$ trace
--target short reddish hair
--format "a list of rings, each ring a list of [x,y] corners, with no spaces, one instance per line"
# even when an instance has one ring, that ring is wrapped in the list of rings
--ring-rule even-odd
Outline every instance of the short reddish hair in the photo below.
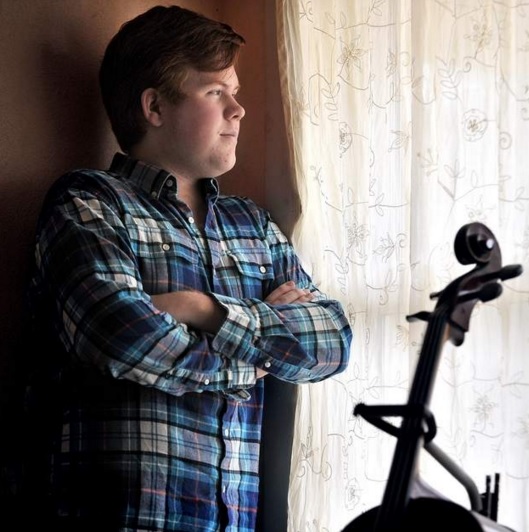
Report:
[[[228,25],[208,18],[190,10],[176,6],[156,6],[124,24],[108,44],[100,67],[99,78],[103,102],[115,136],[122,150],[127,153],[145,134],[145,122],[141,112],[141,95],[146,88],[158,88],[175,102],[181,97],[180,88],[190,67],[200,71],[221,71],[233,65],[245,40]]]

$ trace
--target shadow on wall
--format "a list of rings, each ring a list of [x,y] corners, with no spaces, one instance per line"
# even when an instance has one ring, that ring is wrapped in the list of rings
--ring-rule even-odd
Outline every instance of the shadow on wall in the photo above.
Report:
[[[64,25],[52,27],[44,22],[37,27],[35,20],[28,24],[29,11],[18,16],[7,13],[0,23],[0,67],[3,73],[0,89],[0,108],[3,118],[0,128],[0,248],[2,252],[0,262],[0,422],[3,429],[0,444],[0,507],[3,511],[1,523],[16,511],[16,481],[20,473],[23,444],[23,401],[24,383],[31,370],[32,356],[45,356],[45,353],[27,353],[24,347],[26,336],[24,325],[24,296],[29,274],[35,225],[44,194],[55,179],[67,170],[82,166],[106,166],[115,146],[100,100],[97,78],[97,72],[105,38],[101,38],[101,47],[86,35],[86,24],[81,28],[81,20],[62,17]]]

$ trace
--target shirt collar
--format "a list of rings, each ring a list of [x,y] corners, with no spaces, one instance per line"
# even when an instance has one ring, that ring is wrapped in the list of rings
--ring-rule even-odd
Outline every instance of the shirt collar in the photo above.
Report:
[[[129,180],[153,198],[159,199],[163,190],[172,190],[178,193],[178,181],[174,175],[161,168],[130,157],[127,155],[118,152],[114,156],[110,166],[109,171]],[[219,194],[219,188],[217,180],[213,178],[204,178],[202,181],[204,191],[206,195],[211,195],[216,199]]]

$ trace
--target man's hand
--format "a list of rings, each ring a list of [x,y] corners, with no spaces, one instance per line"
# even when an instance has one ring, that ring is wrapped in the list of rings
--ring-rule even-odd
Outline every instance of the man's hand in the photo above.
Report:
[[[293,281],[288,281],[277,288],[266,297],[265,302],[275,305],[283,304],[298,303],[310,302],[314,297],[308,289],[298,289]]]

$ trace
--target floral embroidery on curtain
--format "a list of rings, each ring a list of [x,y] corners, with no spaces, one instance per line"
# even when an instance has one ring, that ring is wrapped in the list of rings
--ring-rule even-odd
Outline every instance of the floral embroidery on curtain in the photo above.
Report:
[[[523,264],[524,274],[503,284],[503,294],[496,300],[476,306],[463,346],[445,344],[430,405],[439,429],[434,442],[471,476],[481,492],[485,490],[485,476],[500,473],[499,523],[521,532],[529,529],[529,163],[529,6],[507,0],[277,0],[278,41],[287,127],[304,212],[293,237],[306,266],[323,290],[342,301],[355,331],[351,363],[347,372],[332,380],[300,387],[293,450],[289,502],[289,531],[338,531],[363,511],[380,504],[396,440],[352,414],[356,404],[405,404],[426,326],[423,322],[407,323],[406,316],[436,306],[429,296],[466,271],[454,256],[453,241],[460,226],[477,220],[492,229],[501,247],[503,264]],[[462,487],[426,453],[420,455],[421,477],[433,487],[468,508],[468,496]]]

